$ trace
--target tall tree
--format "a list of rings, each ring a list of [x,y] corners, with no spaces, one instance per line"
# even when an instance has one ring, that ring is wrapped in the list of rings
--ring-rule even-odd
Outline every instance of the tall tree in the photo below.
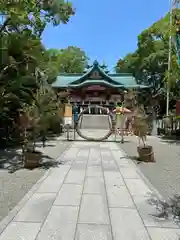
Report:
[[[162,18],[147,29],[142,32],[138,37],[137,49],[135,53],[129,54],[123,59],[120,59],[117,63],[115,68],[117,72],[130,72],[142,83],[150,85],[152,88],[152,93],[155,94],[160,90],[163,91],[166,86],[167,75],[168,61],[169,39],[170,30],[169,27],[169,13],[163,18]],[[173,94],[176,87],[176,83],[179,76],[179,70],[177,64],[177,60],[176,56],[175,45],[173,44],[172,54],[171,69],[171,76],[170,83],[171,90]],[[180,14],[180,10],[176,8],[173,12],[173,16],[176,14],[179,18]],[[174,41],[175,32],[176,30],[174,24],[171,33],[173,36]]]
[[[83,50],[77,47],[73,46],[69,46],[68,48],[62,49],[57,54],[57,61],[59,65],[59,69],[61,73],[83,73],[87,64],[88,58]]]
[[[31,27],[32,32],[40,36],[48,23],[52,23],[53,25],[57,25],[61,23],[66,23],[69,21],[69,17],[75,13],[70,2],[63,0],[57,1],[59,0],[45,1],[46,0],[40,1],[33,0],[29,1],[23,0],[21,2],[14,0],[10,1],[2,0],[0,1],[1,5],[0,9],[1,11],[1,16],[5,19],[1,26],[0,31],[1,32],[5,31],[5,29],[10,31],[15,30],[21,30],[25,28]]]
[[[5,140],[5,141],[11,137],[14,131],[14,125],[16,118],[17,110],[25,105],[31,105],[35,100],[36,93],[45,78],[41,75],[47,75],[46,79],[48,78],[53,66],[47,56],[45,47],[41,44],[41,35],[47,24],[52,23],[53,25],[57,25],[61,23],[67,23],[70,17],[74,12],[72,5],[67,1],[62,0],[42,1],[37,2],[36,0],[29,1],[23,0],[19,2],[15,0],[10,1],[0,0],[0,10],[2,18],[0,25],[0,85],[0,134],[1,140]]]

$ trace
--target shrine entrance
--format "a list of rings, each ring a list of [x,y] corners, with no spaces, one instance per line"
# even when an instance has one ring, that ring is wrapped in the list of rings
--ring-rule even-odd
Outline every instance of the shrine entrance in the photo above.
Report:
[[[119,135],[121,142],[123,137],[116,130],[123,132],[125,128],[121,126],[121,120],[117,121],[118,129],[113,128],[115,120],[112,118],[116,115],[111,113],[116,107],[116,102],[124,102],[125,91],[128,91],[128,89],[139,89],[146,88],[146,86],[141,86],[137,83],[135,78],[130,74],[117,74],[109,73],[105,66],[101,65],[96,61],[94,61],[93,65],[88,67],[83,74],[67,74],[58,76],[56,80],[52,85],[57,92],[57,95],[63,95],[64,93],[68,95],[68,99],[73,108],[76,104],[76,114],[71,113],[67,113],[64,119],[65,123],[64,124],[67,130],[67,140],[74,140],[83,139],[91,141],[98,141],[109,140],[116,141],[116,133],[117,135],[117,139]],[[123,115],[121,119],[125,119]],[[76,120],[73,120],[75,116]]]
[[[89,141],[102,141],[106,140],[112,135],[113,131],[113,126],[111,113],[109,112],[108,108],[107,108],[100,106],[99,106],[92,105],[87,108],[84,109],[79,115],[78,121],[76,127],[76,133],[82,138]],[[102,114],[100,115],[101,114],[94,115],[96,114],[85,114],[88,113],[89,109],[95,109],[95,111],[101,110]],[[98,137],[96,133],[101,134],[102,132],[102,136]],[[96,135],[97,136],[92,136],[92,135]],[[89,132],[90,134],[90,135],[88,134]]]
[[[110,110],[109,112],[109,108],[97,105],[91,105],[86,108],[79,114],[78,113],[78,117],[76,121],[72,122],[72,125],[68,124],[66,124],[64,129],[65,129],[66,140],[71,141],[80,141],[84,140],[89,141],[102,141],[119,142],[123,143],[123,139],[124,139],[122,135],[118,134],[116,127],[116,123],[114,115]],[[89,108],[91,108],[101,110],[101,114],[89,114]]]

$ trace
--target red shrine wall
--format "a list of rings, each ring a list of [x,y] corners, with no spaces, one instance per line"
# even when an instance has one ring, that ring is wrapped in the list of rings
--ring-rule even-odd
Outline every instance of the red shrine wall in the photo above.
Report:
[[[117,94],[113,94],[107,95],[101,92],[96,92],[90,93],[92,92],[87,92],[83,95],[85,96],[83,96],[73,93],[71,96],[71,100],[75,102],[76,101],[80,102],[84,100],[85,101],[95,101],[97,102],[106,101],[106,100],[115,102],[117,101],[121,101],[121,95]]]
[[[109,88],[105,86],[99,85],[92,85],[82,88],[70,89],[70,95],[71,101],[75,102],[90,101],[99,102],[108,100],[109,101],[115,102],[120,100],[121,98],[121,94],[120,94],[118,89]]]

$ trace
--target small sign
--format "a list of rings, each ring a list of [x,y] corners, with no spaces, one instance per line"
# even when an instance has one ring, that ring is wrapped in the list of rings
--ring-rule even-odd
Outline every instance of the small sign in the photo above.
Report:
[[[66,104],[65,107],[64,117],[71,117],[72,119],[72,105],[70,104]]]
[[[64,117],[64,125],[67,126],[71,126],[72,124],[72,117]]]
[[[101,79],[103,77],[100,76],[98,71],[93,71],[90,76],[91,79]]]
[[[105,99],[101,97],[99,97],[87,96],[86,99],[86,101],[96,101],[100,102]]]
[[[99,90],[105,90],[106,88],[102,86],[98,85],[94,85],[87,87],[86,91],[87,90],[95,91],[96,89],[96,91]]]

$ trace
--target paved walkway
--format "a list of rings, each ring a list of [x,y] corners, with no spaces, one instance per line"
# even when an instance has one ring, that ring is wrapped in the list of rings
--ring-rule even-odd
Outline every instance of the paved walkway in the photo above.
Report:
[[[42,144],[37,144],[36,149],[42,152],[44,161],[47,164],[39,168],[35,169],[32,171],[22,168],[22,167],[18,154],[21,150],[12,150],[0,151],[0,221],[2,221],[8,214],[17,204],[29,191],[44,174],[47,168],[51,166],[54,162],[60,155],[62,153],[66,150],[71,143],[66,141],[61,141],[55,138],[50,141],[46,141],[46,145],[43,149]],[[14,173],[8,171],[8,169],[14,169]]]
[[[150,192],[153,192],[144,181],[133,163],[124,157],[123,153],[116,144],[111,142],[95,143],[82,141],[78,142],[73,142],[71,147],[58,159],[64,163],[57,168],[52,168],[48,173],[32,190],[10,215],[0,226],[1,230],[0,240],[102,240],[176,240],[180,234],[180,229],[170,220],[163,222],[159,222],[149,215],[154,213],[154,206],[148,204],[147,201]]]
[[[157,190],[167,199],[172,196],[176,194],[180,194],[180,148],[179,146],[180,142],[176,141],[172,141],[164,140],[152,136],[148,136],[147,140],[148,144],[152,146],[154,151],[154,155],[156,162],[154,163],[142,163],[136,165],[141,171],[148,179]],[[134,136],[129,136],[125,138],[126,143],[119,146],[127,153],[127,155],[131,157],[138,156],[137,151],[137,147],[138,139]]]

